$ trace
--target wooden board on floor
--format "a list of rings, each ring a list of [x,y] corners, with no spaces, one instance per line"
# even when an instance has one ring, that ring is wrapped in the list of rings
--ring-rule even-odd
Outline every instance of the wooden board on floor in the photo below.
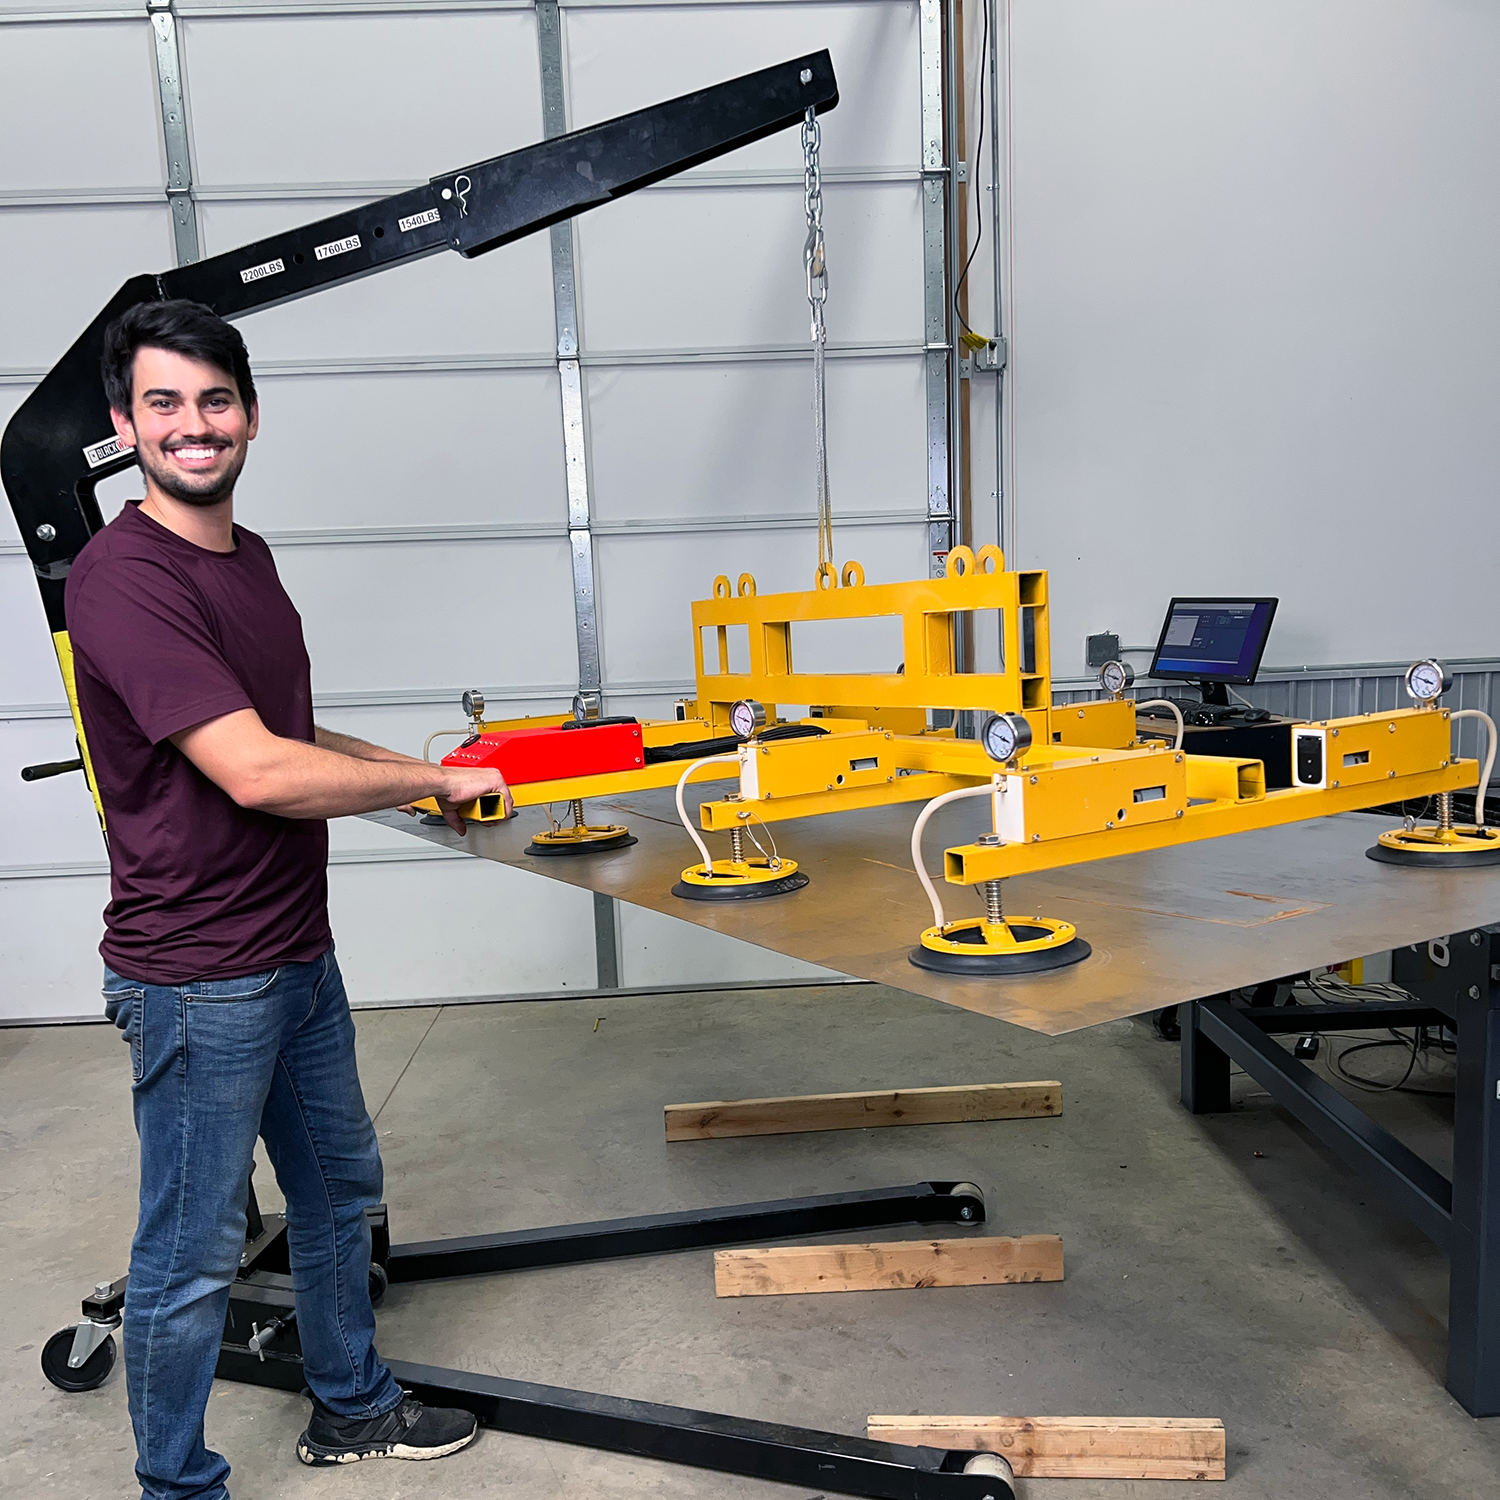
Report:
[[[1017,1477],[1068,1478],[1221,1480],[1225,1478],[1226,1436],[1222,1420],[1210,1418],[995,1417],[954,1416],[870,1416],[867,1429],[869,1438],[892,1443],[998,1452],[1009,1461]]]
[[[1062,1280],[1063,1250],[1059,1235],[1030,1236],[796,1246],[723,1250],[715,1253],[716,1294],[721,1297],[848,1291],[914,1289]]]
[[[957,1123],[1060,1115],[1062,1111],[1062,1086],[1057,1080],[1046,1080],[718,1101],[666,1105],[664,1110],[667,1142],[916,1124]]]

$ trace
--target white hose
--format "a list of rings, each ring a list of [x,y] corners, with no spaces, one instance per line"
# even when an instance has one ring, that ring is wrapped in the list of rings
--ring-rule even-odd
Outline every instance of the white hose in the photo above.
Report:
[[[437,738],[450,735],[462,737],[467,737],[471,732],[468,728],[457,730],[438,730],[429,735],[424,743],[423,761],[430,761],[430,751],[433,741]]]
[[[940,807],[961,799],[991,794],[995,789],[990,781],[980,786],[960,789],[940,795],[926,804],[915,822],[911,842],[913,865],[931,904],[935,925],[940,929],[945,926],[945,915],[937,890],[926,870],[921,851],[921,838],[929,818]]]
[[[1463,718],[1476,718],[1483,721],[1487,730],[1487,749],[1480,780],[1476,793],[1475,816],[1475,828],[1485,828],[1485,803],[1497,750],[1497,734],[1495,722],[1487,713],[1474,709],[1452,711],[1450,716],[1453,721]]]
[[[705,765],[731,761],[737,764],[740,756],[736,753],[702,758],[689,764],[677,782],[676,793],[676,804],[680,820],[703,857],[703,873],[710,877],[713,873],[713,863],[707,847],[687,818],[684,801],[684,788],[692,772]]]
[[[1185,725],[1183,715],[1178,705],[1168,699],[1153,699],[1151,700],[1138,700],[1135,705],[1137,709],[1154,706],[1163,706],[1169,708],[1177,721],[1177,738],[1173,746],[1173,750],[1181,750]]]

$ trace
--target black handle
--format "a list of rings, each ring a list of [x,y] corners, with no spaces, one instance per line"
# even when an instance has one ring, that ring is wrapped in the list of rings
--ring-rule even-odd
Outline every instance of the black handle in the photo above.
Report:
[[[21,777],[23,781],[32,782],[83,769],[82,758],[65,761],[58,761],[28,766],[21,768]]]

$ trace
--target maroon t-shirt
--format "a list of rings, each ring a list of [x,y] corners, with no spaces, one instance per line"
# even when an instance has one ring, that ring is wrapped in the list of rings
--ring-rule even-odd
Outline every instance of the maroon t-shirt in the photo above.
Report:
[[[273,735],[314,742],[309,660],[298,614],[282,587],[269,548],[258,535],[236,526],[232,553],[204,550],[160,525],[131,503],[82,550],[66,582],[66,609],[76,671],[78,699],[107,825],[112,888],[101,952],[110,967],[128,978],[169,986],[204,978],[232,978],[319,956],[332,944],[327,912],[327,829],[325,821],[291,819],[241,808],[171,743],[169,735],[236,710],[253,707]]]

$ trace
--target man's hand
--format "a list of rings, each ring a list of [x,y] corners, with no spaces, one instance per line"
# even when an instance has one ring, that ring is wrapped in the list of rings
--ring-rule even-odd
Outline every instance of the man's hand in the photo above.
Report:
[[[482,796],[498,794],[503,798],[505,817],[513,817],[515,810],[513,798],[507,785],[498,770],[486,768],[439,767],[447,783],[435,796],[445,821],[456,833],[463,835],[466,831],[466,822],[457,810],[459,806],[469,803]]]

